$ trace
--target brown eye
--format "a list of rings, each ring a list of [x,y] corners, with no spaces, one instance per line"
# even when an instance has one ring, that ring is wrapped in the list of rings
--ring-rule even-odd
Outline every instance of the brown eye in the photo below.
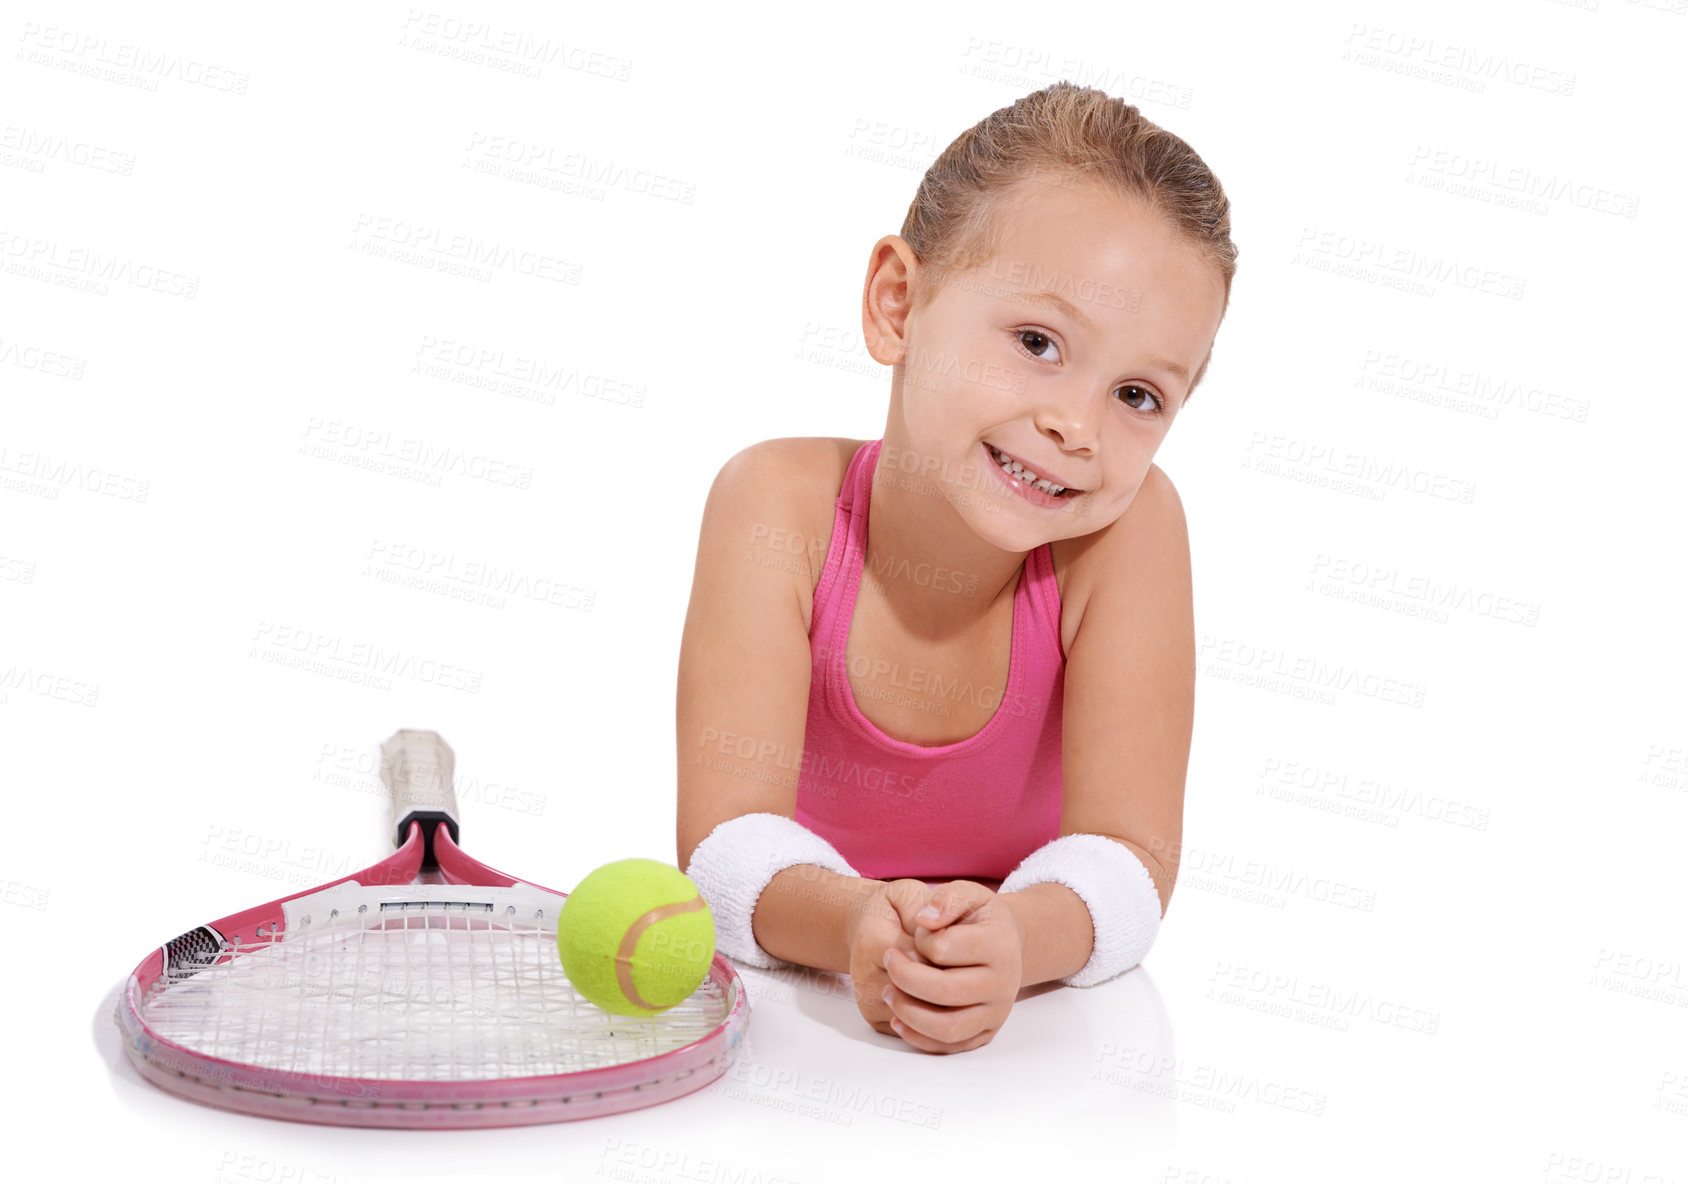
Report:
[[[1049,337],[1038,330],[1028,329],[1017,331],[1016,335],[1022,346],[1033,356],[1044,360],[1042,350],[1053,345]],[[1028,338],[1033,344],[1027,346]]]
[[[1129,393],[1123,401],[1136,410],[1143,410],[1147,409],[1157,412],[1161,410],[1162,404],[1153,394],[1142,387],[1135,385],[1128,385],[1119,389],[1124,392],[1136,392],[1138,401],[1133,401]]]

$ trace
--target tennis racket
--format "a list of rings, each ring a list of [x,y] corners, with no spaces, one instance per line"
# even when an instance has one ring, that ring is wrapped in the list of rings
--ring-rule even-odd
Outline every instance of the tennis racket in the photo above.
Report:
[[[730,963],[717,953],[702,985],[684,1002],[653,1017],[631,1018],[606,1013],[578,994],[563,972],[556,944],[557,915],[567,895],[493,870],[460,850],[451,748],[432,731],[400,730],[382,746],[382,777],[391,794],[397,852],[362,871],[189,930],[146,955],[130,975],[115,1015],[129,1056],[142,1077],[175,1094],[222,1108],[273,1118],[351,1126],[450,1128],[511,1126],[587,1118],[654,1105],[694,1092],[722,1075],[736,1057],[750,1017],[746,991]]]

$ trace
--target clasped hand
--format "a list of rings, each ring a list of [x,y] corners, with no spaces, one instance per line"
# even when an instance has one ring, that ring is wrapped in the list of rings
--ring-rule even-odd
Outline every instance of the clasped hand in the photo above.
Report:
[[[959,880],[929,887],[918,879],[899,879],[882,884],[856,916],[850,932],[850,973],[860,1012],[877,1032],[897,1035],[921,1051],[944,1053],[968,1051],[989,1042],[1005,1022],[1020,988],[1025,937],[1017,916],[1000,895],[973,881]]]

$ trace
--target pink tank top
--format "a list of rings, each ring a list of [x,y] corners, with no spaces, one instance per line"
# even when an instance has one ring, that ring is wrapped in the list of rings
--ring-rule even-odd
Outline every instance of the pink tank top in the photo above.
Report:
[[[929,747],[894,739],[875,726],[859,709],[845,669],[849,629],[864,566],[870,496],[881,440],[865,442],[850,460],[836,504],[830,551],[815,593],[810,634],[812,673],[795,820],[830,841],[861,876],[877,879],[1004,879],[1027,854],[1059,835],[1061,791],[1062,694],[1065,660],[1060,644],[1060,598],[1047,543],[1029,552],[1015,586],[1009,683],[997,698],[997,689],[940,679],[894,660],[870,679],[878,694],[912,691],[922,702],[996,699],[996,712],[978,733],[953,743]]]

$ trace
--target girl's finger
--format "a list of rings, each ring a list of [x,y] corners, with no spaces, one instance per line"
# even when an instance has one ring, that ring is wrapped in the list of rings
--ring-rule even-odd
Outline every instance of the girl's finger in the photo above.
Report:
[[[888,989],[893,1025],[906,1040],[918,1035],[935,1046],[948,1046],[963,1043],[977,1032],[985,1014],[985,1005],[981,1003],[957,1007],[939,1007],[912,997],[894,986]]]
[[[982,1031],[966,1041],[947,1044],[930,1038],[909,1028],[898,1020],[893,1020],[891,1026],[894,1034],[900,1037],[912,1047],[924,1052],[939,1054],[950,1054],[969,1051],[985,1044],[994,1036],[994,1030]]]
[[[982,924],[972,923],[979,914],[973,913],[939,930],[917,930],[913,940],[916,952],[938,967],[960,967],[985,965],[1003,958],[1002,934]]]
[[[995,1029],[985,1030],[964,1041],[953,1043],[937,1041],[916,1032],[897,1021],[892,1021],[893,1032],[914,1048],[924,1052],[943,1055],[964,1052],[980,1047],[990,1041],[994,1037]]]
[[[977,907],[989,900],[991,894],[979,895],[984,889],[965,881],[932,889],[927,904],[915,914],[916,921],[930,930],[937,930],[962,920]]]
[[[917,881],[897,881],[900,890],[904,884],[911,883],[919,886],[920,892],[909,889],[886,893],[886,898],[892,905],[905,932],[912,934],[919,931],[921,925],[916,919],[917,915],[929,905],[934,904],[933,890]]]
[[[985,966],[939,967],[906,957],[900,949],[893,953],[888,952],[886,973],[891,985],[902,991],[905,996],[933,1005],[945,1007],[967,1006],[983,1001],[989,996],[991,969]]]

